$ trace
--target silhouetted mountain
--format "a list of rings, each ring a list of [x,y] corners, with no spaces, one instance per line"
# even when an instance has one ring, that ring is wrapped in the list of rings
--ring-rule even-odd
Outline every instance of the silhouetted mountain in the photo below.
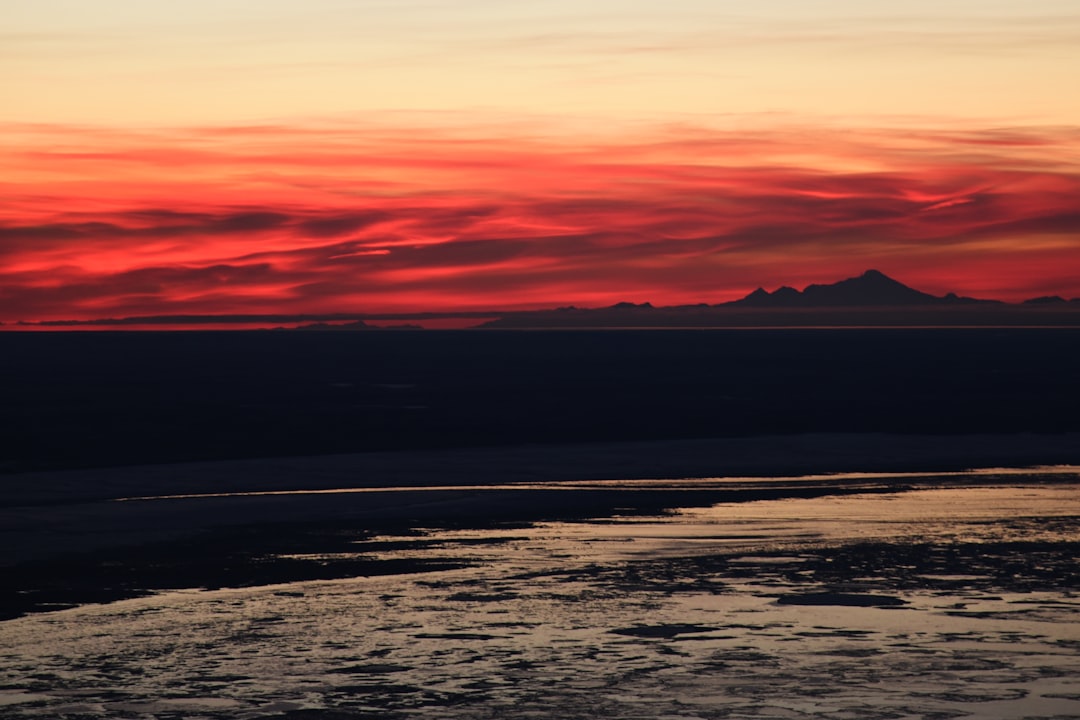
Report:
[[[772,297],[787,301],[791,301],[800,296],[799,291],[792,287],[786,285],[781,287],[772,294]]]
[[[964,296],[959,296],[951,291],[941,298],[941,304],[968,305],[1002,304],[1002,302],[997,300],[978,299]]]
[[[727,304],[737,306],[761,308],[873,307],[924,306],[947,304],[967,304],[987,302],[958,296],[953,293],[939,297],[913,289],[876,270],[868,270],[860,276],[825,285],[811,284],[801,292],[785,285],[772,293],[759,288],[744,298]]]
[[[454,312],[424,311],[386,314],[358,313],[233,315],[174,315],[75,320],[17,321],[13,326],[51,328],[86,326],[127,329],[213,326],[287,324],[300,331],[360,332],[423,329],[416,325],[382,325],[386,321],[475,319],[481,328],[652,328],[691,327],[859,327],[1080,326],[1080,298],[1065,300],[1058,296],[1046,296],[1012,304],[948,294],[938,297],[909,287],[876,270],[868,270],[861,275],[830,284],[812,284],[801,291],[785,285],[770,293],[761,287],[740,300],[712,305],[654,306],[650,303],[620,302],[604,308],[582,308],[566,306],[548,310],[522,311],[476,311]],[[368,325],[365,320],[380,321],[380,326]]]
[[[1080,326],[1080,301],[1060,302],[1050,297],[1012,305],[998,301],[963,297],[951,292],[939,297],[909,287],[875,270],[869,270],[859,276],[834,283],[810,285],[801,291],[785,285],[772,292],[759,288],[740,300],[714,305],[686,305],[671,307],[655,307],[648,303],[637,304],[626,302],[595,309],[567,307],[557,309],[508,313],[479,326],[485,328],[619,328],[734,327],[871,327]]]

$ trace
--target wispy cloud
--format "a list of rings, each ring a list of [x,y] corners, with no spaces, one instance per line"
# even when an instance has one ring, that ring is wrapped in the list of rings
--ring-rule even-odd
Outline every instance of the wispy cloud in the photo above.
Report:
[[[670,126],[623,138],[545,137],[533,134],[351,126],[295,129],[277,126],[142,134],[88,133],[57,127],[9,128],[20,140],[4,148],[8,163],[0,221],[0,305],[4,321],[188,313],[415,311],[636,301],[669,303],[728,300],[760,285],[828,281],[872,267],[895,272],[928,291],[953,291],[1015,299],[1032,294],[1080,295],[1075,273],[1060,272],[1080,254],[1080,167],[1075,166],[1080,133],[1070,128],[923,131],[871,129],[844,132],[804,126],[745,132]]]

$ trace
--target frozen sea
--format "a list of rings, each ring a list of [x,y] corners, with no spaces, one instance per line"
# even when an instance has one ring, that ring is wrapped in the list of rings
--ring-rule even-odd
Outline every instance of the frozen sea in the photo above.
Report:
[[[627,494],[662,485],[677,493],[738,482],[777,487],[832,480],[845,483],[845,494],[767,499],[679,507],[657,514],[618,514],[556,522],[411,526],[359,538],[326,557],[298,552],[296,560],[331,563],[344,560],[452,560],[458,565],[445,570],[295,582],[243,588],[161,590],[147,596],[27,615],[0,623],[0,718],[222,719],[573,718],[695,719],[914,718],[1080,718],[1080,468],[1070,466],[928,477],[915,473],[781,478],[606,482],[601,486]],[[590,489],[566,482],[567,498]],[[467,488],[455,493],[497,493],[499,488]],[[200,502],[189,498],[141,503]]]

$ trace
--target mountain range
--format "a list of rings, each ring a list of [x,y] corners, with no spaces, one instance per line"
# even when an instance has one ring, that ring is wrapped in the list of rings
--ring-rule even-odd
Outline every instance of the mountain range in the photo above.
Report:
[[[550,310],[508,313],[479,327],[495,329],[533,328],[789,327],[918,326],[937,327],[986,326],[1080,326],[1080,299],[1067,300],[1054,296],[1036,298],[1017,304],[959,296],[954,293],[937,296],[914,289],[872,268],[861,275],[829,284],[811,284],[801,291],[786,285],[772,292],[759,288],[739,300],[713,305],[704,304],[664,307],[624,302],[603,308],[585,309],[566,307]]]
[[[297,315],[169,315],[79,320],[19,321],[10,328],[43,327],[161,328],[248,325],[278,326],[294,323],[293,329],[319,331],[419,330],[423,326],[409,323],[454,322],[446,327],[474,327],[496,329],[563,328],[768,327],[836,327],[915,326],[938,327],[984,326],[1031,326],[1080,327],[1080,297],[1067,300],[1058,296],[1035,297],[1016,304],[959,296],[952,292],[939,297],[910,287],[872,268],[860,275],[830,284],[811,284],[801,291],[786,285],[770,292],[760,287],[741,299],[723,303],[657,307],[647,303],[622,302],[603,308],[564,307],[531,311],[479,311],[457,312],[424,311],[386,314],[356,312]],[[386,326],[386,320],[399,324]]]

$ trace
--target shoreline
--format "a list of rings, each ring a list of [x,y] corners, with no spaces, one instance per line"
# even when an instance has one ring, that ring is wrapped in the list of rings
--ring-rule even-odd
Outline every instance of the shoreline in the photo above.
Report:
[[[657,514],[676,507],[701,507],[724,502],[902,492],[918,485],[969,485],[1003,482],[1001,477],[948,476],[949,472],[980,468],[1080,465],[1080,434],[919,436],[834,434],[495,448],[247,460],[7,475],[0,496],[0,540],[8,550],[0,562],[11,582],[0,602],[0,618],[137,596],[156,590],[181,587],[242,587],[316,579],[422,572],[455,559],[437,556],[423,562],[388,565],[353,560],[300,563],[287,558],[298,552],[327,557],[349,552],[355,542],[381,536],[415,533],[417,528],[462,527],[524,527],[533,522]],[[915,477],[830,477],[831,473],[916,473]],[[711,484],[694,478],[732,478],[731,482]],[[640,480],[625,485],[604,480]],[[1019,474],[1016,482],[1033,482]]]
[[[545,444],[260,458],[17,473],[0,476],[0,510],[17,507],[68,505],[132,497],[409,486],[459,486],[567,481],[789,476],[854,472],[940,472],[982,468],[1080,464],[1080,432],[1050,433],[915,435],[869,433],[830,433],[572,444]]]
[[[256,459],[31,473],[5,476],[0,484],[0,539],[7,549],[0,567],[31,564],[108,549],[176,541],[232,527],[347,522],[358,529],[389,524],[526,522],[609,515],[614,512],[659,512],[672,507],[790,496],[854,492],[861,486],[885,490],[908,487],[911,478],[857,480],[833,479],[831,474],[909,472],[925,475],[974,469],[1080,465],[1080,433],[1055,434],[930,436],[827,434],[571,445],[547,445]],[[558,484],[618,481],[657,481],[644,489],[601,485],[567,491]],[[740,484],[682,483],[682,488],[663,481],[732,478],[747,481]],[[769,486],[769,478],[793,478],[823,474],[812,481]]]

